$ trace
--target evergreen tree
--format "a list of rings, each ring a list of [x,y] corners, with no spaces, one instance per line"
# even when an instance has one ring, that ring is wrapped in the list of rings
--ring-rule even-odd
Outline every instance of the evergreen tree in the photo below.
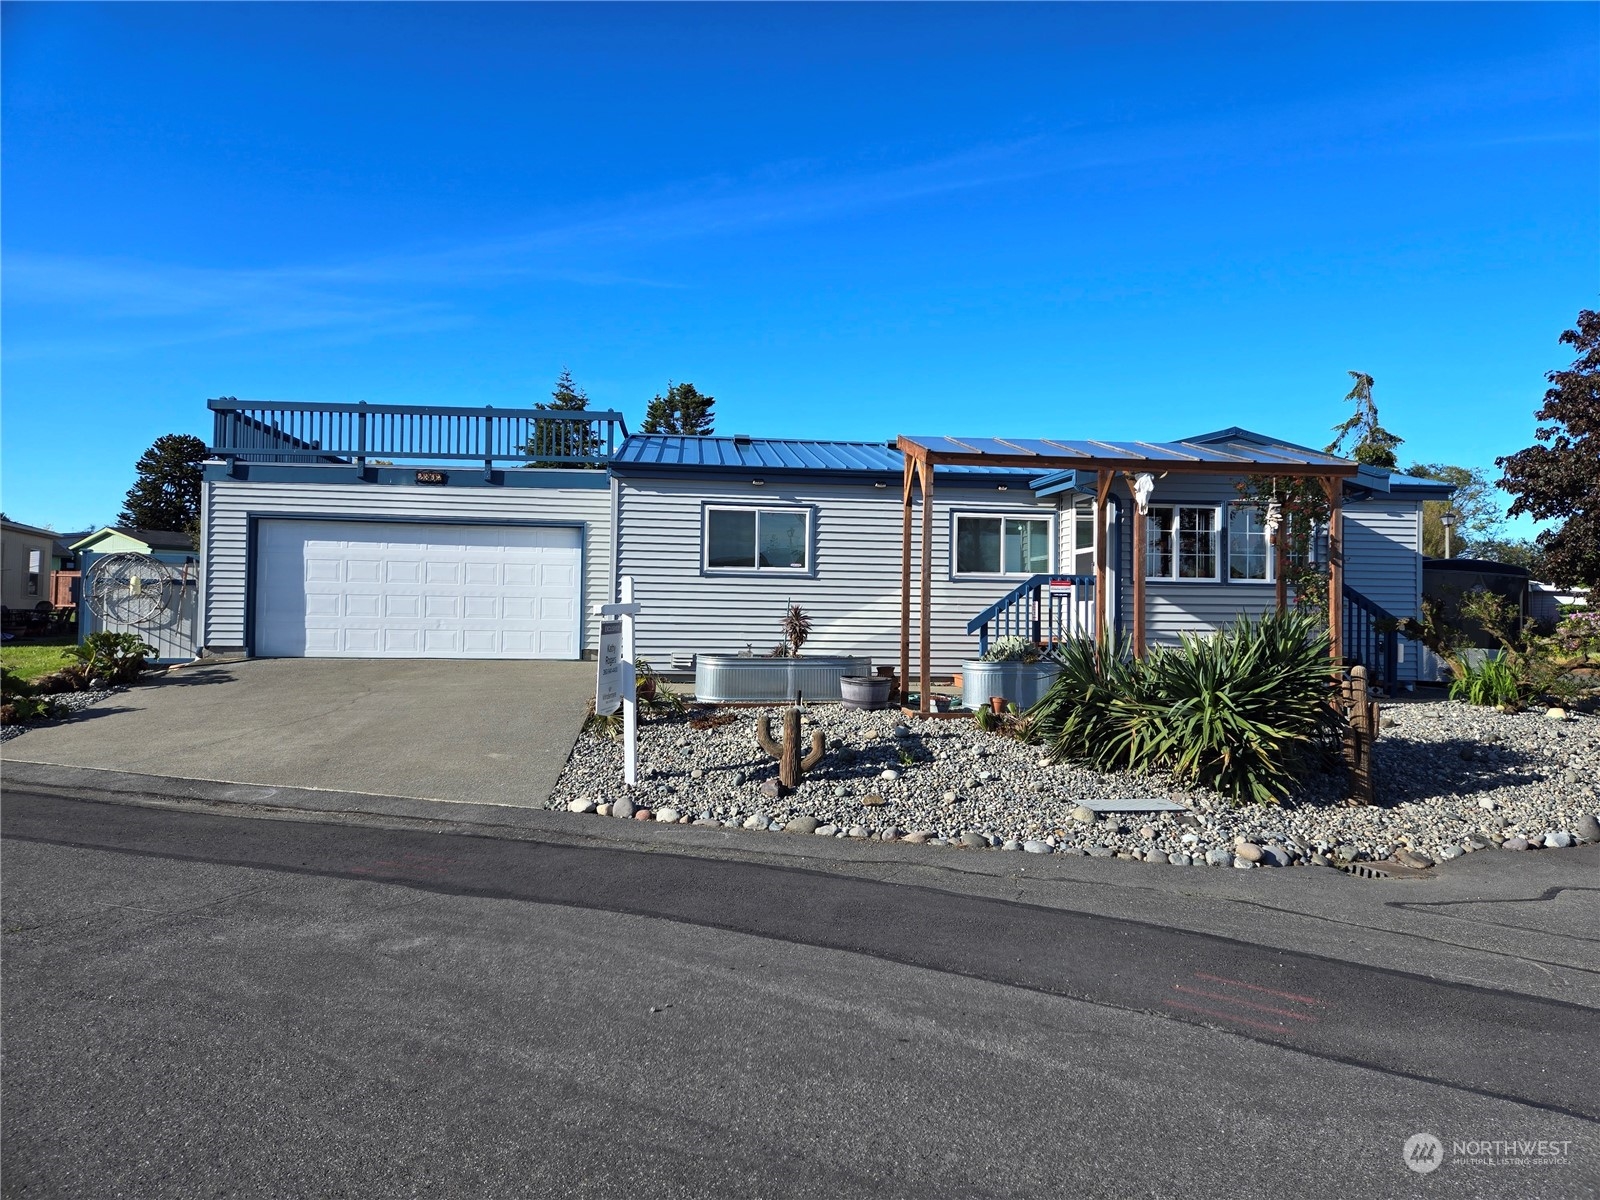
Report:
[[[525,451],[531,460],[529,465],[539,467],[589,467],[597,464],[565,462],[565,458],[592,457],[600,453],[600,439],[591,424],[568,421],[537,421]],[[552,402],[535,404],[538,410],[570,412],[588,410],[589,398],[585,391],[576,385],[569,369],[564,365],[552,393]]]
[[[1504,473],[1498,485],[1516,497],[1508,513],[1526,513],[1539,520],[1562,520],[1560,527],[1537,534],[1543,566],[1556,584],[1600,587],[1600,313],[1586,309],[1579,313],[1576,327],[1561,334],[1560,341],[1576,348],[1580,354],[1567,370],[1550,372],[1543,406],[1534,414],[1543,424],[1534,432],[1537,444],[1495,461]]]
[[[1454,557],[1486,557],[1481,552],[1481,546],[1502,544],[1502,517],[1500,504],[1496,499],[1494,486],[1481,468],[1469,468],[1439,463],[1413,463],[1407,469],[1407,475],[1443,481],[1455,485],[1456,491],[1449,501],[1424,501],[1422,551],[1427,558],[1444,558],[1447,541]],[[1455,512],[1456,522],[1450,538],[1446,538],[1442,517],[1448,511]]]
[[[1324,449],[1326,453],[1344,455],[1344,442],[1353,435],[1357,435],[1351,457],[1365,465],[1395,469],[1398,461],[1393,450],[1405,440],[1382,428],[1378,421],[1378,411],[1372,397],[1373,377],[1360,372],[1349,371],[1355,384],[1344,399],[1355,403],[1356,411],[1350,418],[1334,428],[1337,437]]]
[[[199,520],[203,465],[208,449],[200,438],[182,433],[160,436],[138,461],[136,482],[126,495],[123,510],[117,518],[118,524],[141,529],[188,532],[197,549],[199,544]]]
[[[657,394],[649,404],[641,429],[643,433],[677,434],[707,436],[713,432],[714,415],[712,411],[714,398],[699,392],[692,383],[670,384],[665,396]]]

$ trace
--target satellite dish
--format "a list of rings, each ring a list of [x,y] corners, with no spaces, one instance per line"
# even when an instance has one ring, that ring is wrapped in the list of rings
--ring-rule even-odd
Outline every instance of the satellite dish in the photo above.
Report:
[[[142,626],[160,623],[177,608],[183,585],[183,578],[178,569],[151,556],[137,553],[115,553],[99,559],[89,568],[86,589],[90,610],[105,626],[122,625]]]

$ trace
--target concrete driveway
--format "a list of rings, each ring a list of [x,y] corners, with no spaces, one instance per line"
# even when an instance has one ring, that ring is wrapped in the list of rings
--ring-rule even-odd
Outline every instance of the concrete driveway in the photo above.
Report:
[[[31,729],[3,747],[5,760],[87,767],[184,778],[338,790],[418,798],[535,807],[545,803],[567,759],[594,689],[595,664],[585,662],[265,659],[184,667],[111,697],[68,723]]]

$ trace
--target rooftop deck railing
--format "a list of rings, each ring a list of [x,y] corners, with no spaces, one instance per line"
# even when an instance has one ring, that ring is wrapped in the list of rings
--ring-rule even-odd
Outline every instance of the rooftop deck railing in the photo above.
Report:
[[[435,462],[482,461],[486,470],[499,463],[521,466],[598,466],[609,460],[628,433],[622,414],[613,411],[474,408],[353,403],[331,404],[244,401],[217,399],[207,402],[214,415],[214,437],[211,452],[219,457],[258,462],[337,462],[366,466],[369,459]]]

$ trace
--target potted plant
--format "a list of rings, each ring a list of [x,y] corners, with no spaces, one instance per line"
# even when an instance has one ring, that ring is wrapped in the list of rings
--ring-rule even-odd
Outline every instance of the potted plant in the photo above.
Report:
[[[846,708],[861,710],[877,710],[889,707],[893,682],[892,677],[878,676],[844,676],[839,679],[842,705]]]

